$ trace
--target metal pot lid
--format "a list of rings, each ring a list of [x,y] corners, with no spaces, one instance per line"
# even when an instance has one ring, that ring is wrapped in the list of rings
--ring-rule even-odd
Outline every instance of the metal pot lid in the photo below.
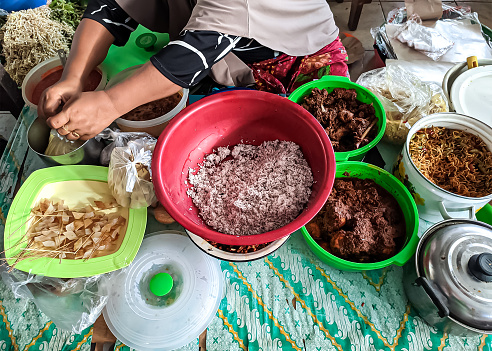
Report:
[[[452,219],[441,222],[428,229],[421,239],[417,251],[418,274],[425,277],[437,287],[447,300],[450,316],[464,324],[481,330],[492,331],[492,226],[477,221]]]
[[[105,320],[113,334],[126,345],[139,350],[172,350],[186,345],[194,340],[205,330],[215,315],[223,295],[223,277],[219,261],[203,253],[185,235],[165,233],[152,235],[144,239],[137,255],[131,265],[114,278],[111,285],[108,302],[103,312]]]

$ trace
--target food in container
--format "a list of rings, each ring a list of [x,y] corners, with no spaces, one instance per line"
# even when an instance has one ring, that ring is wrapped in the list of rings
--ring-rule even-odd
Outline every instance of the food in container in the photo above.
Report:
[[[395,198],[387,191],[371,179],[345,178],[335,179],[333,190],[323,208],[305,227],[322,248],[336,256],[354,262],[376,262],[385,260],[395,255],[400,251],[406,235],[406,228],[403,213]]]
[[[104,318],[111,332],[127,346],[143,351],[152,350],[172,350],[182,347],[195,340],[204,331],[215,316],[223,296],[224,278],[218,261],[200,251],[183,233],[174,231],[165,231],[151,234],[144,239],[140,249],[132,264],[112,279],[108,301],[103,312]]]
[[[477,164],[473,164],[474,175],[469,177],[472,172],[468,164],[463,165],[469,169],[453,174],[454,170],[451,165],[455,159],[451,154],[446,162],[437,163],[433,169],[427,168],[434,172],[450,173],[453,178],[439,176],[445,188],[440,187],[427,178],[412,160],[412,156],[410,152],[410,144],[415,134],[419,131],[426,128],[444,128],[458,130],[475,135],[483,141],[488,151],[492,150],[492,128],[483,123],[471,117],[454,113],[437,113],[423,118],[414,124],[408,135],[405,145],[393,169],[394,175],[403,182],[414,198],[419,210],[419,217],[431,222],[439,222],[443,219],[458,218],[475,218],[475,213],[492,199],[492,193],[485,195],[487,191],[475,194],[481,197],[472,197],[470,192],[460,192],[469,196],[454,193],[451,187],[455,186],[457,191],[473,181],[477,171],[482,173],[480,181],[474,184],[483,190],[488,189],[492,178],[492,174],[483,172],[479,169]],[[466,155],[462,154],[458,164],[476,158],[471,153],[470,145],[464,145],[463,150],[469,150]],[[490,162],[481,166],[486,172],[490,172]],[[483,158],[477,158],[481,163],[487,159]],[[484,155],[483,151],[479,151]]]
[[[421,317],[431,325],[451,334],[466,336],[481,334],[492,334],[492,317],[490,313],[492,309],[492,226],[477,221],[465,219],[450,219],[436,224],[425,232],[419,241],[415,255],[404,267],[403,279],[405,291],[410,301]]]
[[[443,112],[448,112],[448,104],[446,96],[438,85],[424,82],[412,73],[397,65],[372,70],[364,73],[358,78],[357,83],[367,88],[375,94],[381,102],[384,107],[387,123],[383,138],[384,140],[396,145],[403,145],[405,141],[411,126],[421,118],[434,113]]]
[[[175,115],[185,108],[188,100],[188,89],[182,89],[177,93],[165,98],[154,101],[140,106],[131,111],[119,118],[115,121],[119,128],[125,132],[145,132],[150,134],[155,137],[158,137]],[[120,72],[110,79],[106,87],[108,89],[125,80],[134,74],[142,65],[138,65],[126,69]]]
[[[482,197],[492,194],[492,153],[481,138],[471,133],[462,130],[431,126],[417,131],[410,140],[409,149],[412,161],[423,175],[433,183],[452,193],[468,197]]]
[[[271,254],[281,247],[290,237],[289,235],[269,243],[246,245],[230,245],[220,244],[200,237],[186,230],[186,232],[195,245],[206,254],[221,260],[233,262],[247,262],[263,258]]]
[[[199,165],[198,170],[190,169],[188,180],[184,182],[193,186],[186,191],[198,209],[200,217],[212,228],[222,233],[234,235],[253,235],[275,230],[291,222],[302,212],[311,194],[311,187],[313,183],[313,178],[311,170],[298,145],[292,142],[276,140],[264,142],[258,146],[247,144],[239,144],[230,149],[226,147],[220,147],[214,152],[204,157],[204,161]]]
[[[20,262],[24,260],[29,261],[43,257],[55,259],[82,259],[87,260],[92,258],[99,257],[116,252],[121,244],[120,235],[126,226],[126,219],[118,213],[118,207],[115,202],[105,202],[96,200],[92,203],[83,207],[79,204],[78,208],[69,207],[65,205],[63,200],[53,201],[44,197],[33,207],[29,221],[29,226],[25,234],[18,243],[27,242],[26,246],[21,248],[12,258],[14,262],[10,267],[11,271]],[[108,213],[108,211],[116,210],[117,212]]]
[[[369,129],[369,125],[364,122],[366,127],[362,133],[358,135],[360,140],[366,137],[361,138],[364,131],[376,133],[373,139],[363,146],[349,151],[339,151],[335,152],[336,161],[358,160],[362,160],[366,153],[378,143],[383,136],[386,126],[385,111],[380,101],[371,91],[360,85],[352,82],[347,77],[327,76],[323,76],[321,79],[307,83],[298,88],[289,96],[289,100],[302,104],[304,98],[310,94],[314,88],[321,89],[331,92],[335,89],[339,88],[348,89],[354,89],[357,94],[356,100],[362,103],[372,105],[374,109],[374,113],[377,120],[374,126]],[[359,140],[355,140],[356,144]]]
[[[212,241],[208,241],[212,246],[220,250],[229,252],[233,253],[237,253],[241,254],[253,252],[260,250],[268,246],[271,243],[267,243],[256,245],[242,245],[236,246],[232,245],[225,245],[217,243]]]
[[[36,109],[43,91],[47,88],[58,82],[61,77],[63,71],[63,67],[59,57],[53,57],[37,65],[29,71],[22,84],[22,95],[25,102],[28,106]],[[94,91],[103,90],[107,82],[106,73],[99,67],[98,67],[90,73],[88,78],[84,85],[83,91]]]
[[[6,222],[4,236],[5,256],[8,264],[19,270],[51,277],[66,278],[87,277],[119,269],[130,264],[137,252],[145,230],[147,209],[137,210],[106,205],[115,202],[107,183],[108,170],[104,167],[90,166],[59,166],[41,169],[33,172],[20,188],[12,203]],[[60,235],[52,236],[60,229],[54,228],[41,228],[42,240],[37,240],[43,243],[52,242],[45,246],[48,250],[57,249],[53,257],[38,257],[16,261],[20,252],[26,249],[29,243],[28,238],[32,237],[30,229],[46,221],[42,218],[51,217],[54,223],[60,224],[60,220],[43,210],[42,217],[38,211],[33,213],[37,206],[45,207],[43,199],[47,199],[54,206],[61,201],[68,209],[63,209]],[[104,240],[108,232],[114,235],[117,227],[120,227],[108,247],[108,251],[97,251]],[[88,245],[93,245],[94,251],[81,259],[77,259],[83,250],[84,254],[90,251]],[[65,249],[75,248],[76,253],[68,253]],[[113,219],[117,220],[115,224],[105,228]],[[82,237],[87,238],[80,243]],[[106,222],[103,226],[101,220]]]
[[[377,262],[361,262],[355,261],[361,257],[350,257],[350,259],[341,258],[332,253],[330,248],[325,245],[325,249],[313,237],[319,236],[308,226],[302,227],[302,233],[308,245],[315,254],[324,262],[339,269],[351,271],[360,271],[378,269],[394,264],[403,266],[414,253],[418,240],[418,216],[415,203],[407,189],[394,177],[389,173],[380,168],[366,163],[350,161],[346,162],[337,163],[336,180],[343,180],[356,178],[362,180],[371,180],[383,188],[392,196],[403,213],[404,223],[404,237],[396,239],[395,251],[380,255],[382,259]],[[347,217],[346,222],[349,229],[351,224]],[[390,253],[394,253],[391,257],[387,257]],[[384,227],[380,230],[387,231]],[[354,216],[360,216],[356,212]]]
[[[356,99],[357,93],[355,89],[335,88],[330,92],[325,89],[313,88],[310,94],[304,97],[302,101],[301,106],[310,112],[321,124],[329,136],[334,148],[335,152],[344,152],[353,150],[364,146],[374,139],[377,134],[377,128],[374,127],[377,121],[374,107],[370,104],[362,103]]]
[[[158,199],[174,219],[189,231],[203,238],[228,245],[251,245],[271,242],[287,236],[309,221],[320,209],[328,196],[333,183],[335,168],[335,158],[327,134],[313,116],[300,106],[282,97],[268,93],[250,90],[238,90],[217,94],[204,98],[185,109],[177,118],[172,120],[156,144],[152,162],[152,179]],[[300,146],[303,155],[312,171],[313,179],[312,193],[304,210],[291,222],[282,227],[265,233],[239,236],[221,233],[208,226],[200,217],[196,206],[186,193],[190,186],[186,184],[189,168],[194,169],[203,161],[203,157],[219,147],[229,145],[246,144],[259,145],[265,141],[277,139],[294,142]]]
[[[38,105],[42,93],[48,88],[55,84],[61,79],[63,71],[63,67],[60,65],[46,72],[41,76],[41,80],[36,84],[29,99],[34,105]],[[83,90],[84,92],[96,90],[100,83],[102,78],[102,74],[100,70],[93,70],[89,75],[84,85]]]
[[[178,105],[182,98],[182,94],[178,93],[162,99],[156,100],[140,106],[134,109],[119,118],[125,119],[131,121],[147,121],[164,115],[168,113],[172,110]]]

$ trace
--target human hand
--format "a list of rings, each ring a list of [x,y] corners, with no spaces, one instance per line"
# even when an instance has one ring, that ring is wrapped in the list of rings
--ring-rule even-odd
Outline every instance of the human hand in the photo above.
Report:
[[[70,140],[87,140],[95,136],[105,128],[109,126],[113,121],[121,115],[114,106],[114,104],[105,91],[97,91],[95,92],[83,92],[67,101],[63,107],[62,111],[54,116],[47,119],[48,125],[57,130],[60,135],[64,135]]]
[[[40,118],[46,119],[55,115],[60,112],[64,104],[71,99],[76,97],[81,94],[83,87],[82,82],[77,79],[71,79],[69,80],[62,80],[56,83],[52,86],[48,88],[42,93],[38,104],[37,111]]]

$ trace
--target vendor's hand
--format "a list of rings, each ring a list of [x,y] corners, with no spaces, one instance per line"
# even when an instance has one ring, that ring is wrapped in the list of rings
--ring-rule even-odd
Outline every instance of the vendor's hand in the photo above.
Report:
[[[37,111],[40,118],[46,119],[55,115],[61,111],[64,104],[71,99],[76,97],[81,94],[83,87],[81,81],[76,79],[66,80],[60,81],[45,90],[42,94],[39,101]]]
[[[48,125],[57,130],[60,135],[66,135],[67,139],[72,140],[87,140],[95,136],[105,128],[109,126],[113,121],[121,115],[114,106],[114,104],[105,91],[98,91],[94,92],[84,92],[68,101],[63,107],[62,111],[54,116],[47,119]]]

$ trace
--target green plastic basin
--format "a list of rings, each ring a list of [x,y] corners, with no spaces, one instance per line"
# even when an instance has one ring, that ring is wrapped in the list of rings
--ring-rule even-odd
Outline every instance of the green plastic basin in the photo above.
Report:
[[[394,256],[383,261],[372,263],[358,263],[342,259],[330,253],[322,248],[311,236],[305,227],[301,228],[302,233],[308,245],[315,254],[324,262],[332,266],[342,270],[353,271],[364,271],[378,269],[394,264],[402,266],[410,259],[415,252],[419,240],[418,233],[418,214],[416,205],[410,193],[402,183],[388,172],[380,168],[373,165],[361,162],[348,161],[346,162],[337,163],[336,178],[347,178],[372,179],[379,185],[388,191],[394,196],[401,208],[405,219],[406,227],[406,239],[402,250]]]
[[[374,139],[368,144],[358,149],[345,152],[335,152],[335,157],[337,162],[346,161],[360,161],[370,149],[376,146],[383,136],[386,126],[386,116],[383,106],[377,97],[369,90],[362,86],[352,82],[347,77],[333,76],[324,76],[319,80],[314,81],[305,84],[296,89],[289,97],[290,100],[296,103],[301,104],[305,96],[310,95],[313,88],[325,89],[329,92],[336,88],[355,89],[357,93],[357,100],[368,104],[372,103],[375,109],[375,114],[378,119],[377,125],[378,129],[378,133]]]

